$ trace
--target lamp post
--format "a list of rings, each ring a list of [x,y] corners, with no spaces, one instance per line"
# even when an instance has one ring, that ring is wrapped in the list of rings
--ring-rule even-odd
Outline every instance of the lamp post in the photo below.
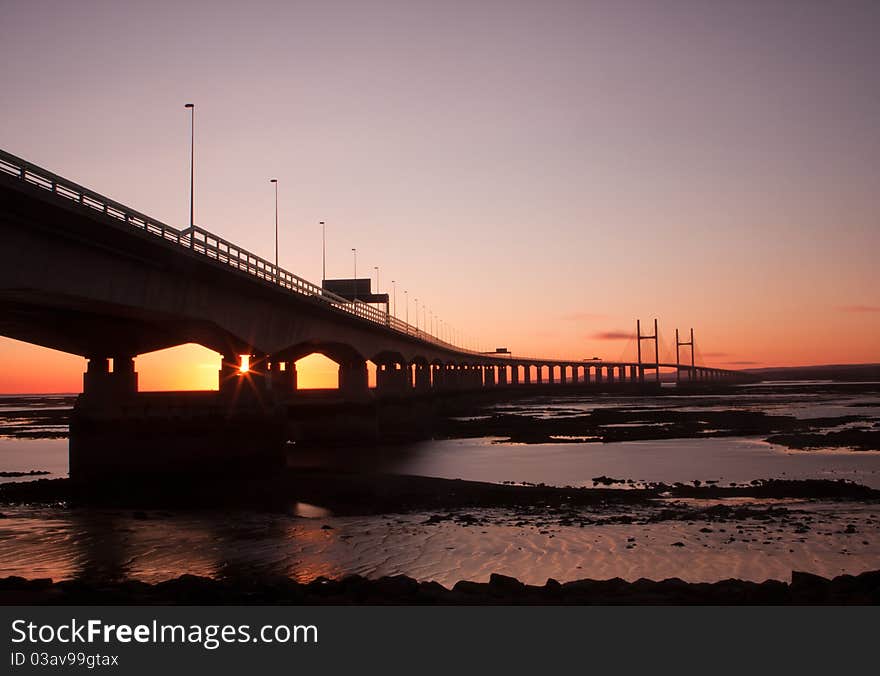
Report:
[[[380,291],[379,286],[379,268],[378,266],[374,266],[374,270],[376,271],[376,291],[377,295]]]
[[[275,198],[275,280],[277,285],[278,279],[278,182],[276,178],[270,179],[270,183],[274,184]]]
[[[409,333],[408,312],[408,291],[404,289],[405,300],[405,304],[406,308],[405,313],[405,321],[407,328],[407,333]]]
[[[353,301],[356,308],[357,300],[357,252],[356,248],[352,248],[351,250],[353,254],[354,266],[354,282]]]
[[[190,228],[194,228],[194,104],[190,103],[185,104],[185,108],[190,109],[191,115],[191,155],[190,208]],[[193,241],[193,234],[191,230],[190,236],[191,248]]]
[[[416,329],[416,333],[418,336],[419,326],[419,310],[418,299],[414,298],[415,311],[416,315],[416,323],[415,327]]]
[[[318,223],[321,225],[322,233],[322,289],[326,278],[326,246],[325,227],[325,223],[326,222],[322,221]]]

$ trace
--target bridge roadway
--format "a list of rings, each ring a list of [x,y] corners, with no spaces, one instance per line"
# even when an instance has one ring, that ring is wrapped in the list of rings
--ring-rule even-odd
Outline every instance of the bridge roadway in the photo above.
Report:
[[[641,384],[656,379],[660,368],[676,369],[681,379],[697,383],[746,380],[740,372],[691,365],[550,359],[479,353],[448,342],[388,315],[383,308],[345,300],[199,227],[177,229],[0,150],[0,235],[4,259],[0,271],[0,335],[87,357],[84,396],[112,400],[138,393],[134,356],[186,343],[197,343],[224,355],[219,376],[220,392],[240,392],[243,378],[250,382],[246,391],[292,394],[296,388],[296,360],[313,353],[324,354],[339,365],[340,396],[354,400],[413,392],[452,391],[545,384]],[[377,365],[375,393],[368,388],[367,359]],[[240,370],[240,355],[250,355],[251,369],[244,375]]]

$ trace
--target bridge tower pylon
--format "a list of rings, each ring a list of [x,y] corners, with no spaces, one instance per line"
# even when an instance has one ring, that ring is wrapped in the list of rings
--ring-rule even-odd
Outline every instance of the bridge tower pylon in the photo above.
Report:
[[[637,318],[637,343],[638,365],[638,375],[640,383],[644,383],[644,368],[642,360],[642,353],[641,344],[643,340],[653,340],[655,345],[655,361],[653,365],[656,372],[656,380],[659,385],[660,379],[659,354],[658,327],[658,321],[655,317],[653,324],[654,324],[654,331],[653,335],[641,335],[640,320]],[[652,366],[649,362],[646,366]]]
[[[691,360],[689,375],[689,380],[693,381],[695,377],[695,371],[694,338],[693,328],[690,328],[690,341],[679,341],[679,332],[676,328],[676,354],[677,382],[680,382],[681,367],[680,360],[680,347],[685,346],[690,346],[690,352]]]

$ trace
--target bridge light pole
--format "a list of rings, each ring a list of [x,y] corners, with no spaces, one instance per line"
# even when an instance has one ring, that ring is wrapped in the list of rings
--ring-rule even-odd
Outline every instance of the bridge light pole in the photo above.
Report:
[[[396,319],[396,284],[395,279],[391,281],[393,290],[392,299],[392,314]]]
[[[404,290],[406,310],[405,311],[405,321],[407,328],[407,333],[409,333],[408,307],[408,291]]]
[[[275,198],[275,280],[277,285],[278,279],[278,182],[276,178],[270,179],[270,183],[274,184]]]
[[[185,108],[190,109],[191,115],[191,159],[190,212],[190,228],[194,228],[194,104],[190,103],[185,104]],[[192,248],[193,238],[192,229],[190,235],[191,246]]]
[[[356,310],[357,298],[357,252],[356,248],[352,248],[351,250],[353,254],[354,264],[354,278],[353,301]]]
[[[419,326],[419,310],[418,299],[414,298],[415,309],[416,317],[416,323],[415,327],[416,329],[416,333],[418,336]]]
[[[326,278],[326,246],[325,227],[325,223],[326,222],[322,221],[318,223],[321,225],[322,233],[322,289]]]
[[[380,291],[379,286],[379,266],[374,266],[374,269],[376,273],[376,291],[377,295]]]

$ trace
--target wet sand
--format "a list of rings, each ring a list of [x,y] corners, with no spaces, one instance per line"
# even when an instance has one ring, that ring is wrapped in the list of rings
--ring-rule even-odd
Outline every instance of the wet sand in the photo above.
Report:
[[[145,507],[133,490],[87,505],[68,481],[50,480],[3,485],[0,525],[0,576],[94,579],[105,583],[129,580],[158,583],[185,573],[224,580],[285,577],[305,584],[320,576],[338,579],[354,573],[371,579],[401,574],[451,587],[461,580],[484,582],[497,572],[531,584],[543,584],[549,576],[563,583],[583,578],[636,580],[674,577],[690,582],[710,582],[734,577],[746,581],[787,580],[794,569],[828,577],[874,570],[880,560],[880,492],[842,481],[763,482],[737,487],[665,485],[636,489],[512,486],[416,477],[314,474],[292,474],[283,485],[287,503],[222,509],[207,503],[183,507],[174,499],[165,508]],[[271,491],[264,483],[254,494],[269,495]]]

